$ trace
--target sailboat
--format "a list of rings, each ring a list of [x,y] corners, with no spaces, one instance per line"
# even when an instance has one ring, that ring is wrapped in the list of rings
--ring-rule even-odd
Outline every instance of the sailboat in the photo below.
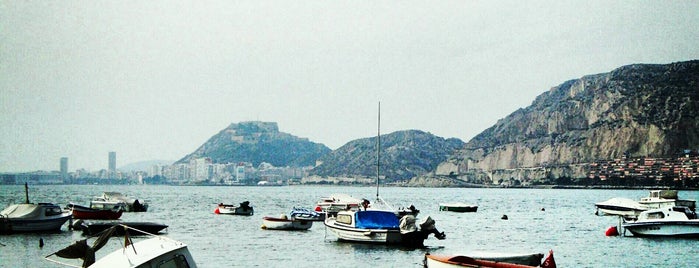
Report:
[[[432,219],[428,217],[419,224],[420,228],[417,228],[415,214],[418,212],[411,206],[413,213],[409,213],[402,215],[379,196],[380,176],[380,102],[379,104],[379,129],[377,137],[377,156],[376,201],[370,207],[366,206],[363,210],[348,210],[340,211],[333,217],[328,217],[324,222],[327,229],[337,236],[338,240],[343,241],[382,244],[397,244],[410,247],[423,247],[423,242],[430,234],[434,234],[440,240],[445,238],[444,233],[437,230]]]

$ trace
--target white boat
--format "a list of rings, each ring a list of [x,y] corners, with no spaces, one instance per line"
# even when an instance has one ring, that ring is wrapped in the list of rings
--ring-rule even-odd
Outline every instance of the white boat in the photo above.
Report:
[[[623,230],[628,230],[635,236],[664,236],[687,237],[699,237],[699,221],[695,212],[687,207],[676,206],[674,207],[666,207],[648,210],[639,214],[637,220],[625,220],[622,224]]]
[[[341,241],[384,244],[399,244],[408,247],[424,247],[423,242],[430,234],[434,234],[438,239],[445,239],[444,233],[437,230],[434,225],[434,221],[429,217],[423,220],[418,230],[415,216],[419,211],[412,206],[403,210],[396,210],[380,197],[379,193],[380,177],[380,119],[379,121],[379,131],[377,137],[377,153],[376,162],[377,166],[376,181],[376,201],[371,205],[368,200],[362,200],[359,210],[350,209],[337,212],[335,216],[327,217],[323,224]],[[380,103],[379,105],[379,116],[380,114]]]
[[[612,198],[602,202],[595,203],[598,212],[597,213],[601,212],[605,215],[628,216],[636,216],[642,212],[648,210],[649,207],[631,199],[625,198]]]
[[[277,230],[307,230],[312,227],[313,221],[309,220],[302,220],[293,218],[289,219],[286,215],[283,215],[278,218],[276,217],[263,217],[263,224],[261,227],[262,229]]]
[[[693,210],[695,209],[695,205],[696,201],[687,199],[679,199],[677,190],[651,190],[648,197],[641,198],[639,203],[648,207],[649,208],[658,208],[678,206],[685,206]]]
[[[395,244],[411,247],[423,247],[423,241],[427,238],[429,234],[433,234],[439,239],[445,239],[444,233],[440,233],[434,226],[434,221],[428,216],[420,225],[420,230],[415,226],[415,217],[411,215],[405,216],[399,221],[393,212],[389,211],[375,210],[362,210],[360,211],[341,211],[334,217],[327,218],[324,222],[327,229],[336,236],[339,241],[382,244],[396,245]]]
[[[50,203],[42,203],[34,204],[29,202],[28,186],[25,182],[25,191],[26,201],[22,204],[12,204],[0,212],[0,233],[29,232],[60,231],[62,225],[72,217],[71,211],[63,210],[60,206]]]
[[[135,198],[129,197],[121,193],[117,192],[104,192],[102,196],[94,198],[93,201],[106,202],[113,202],[117,205],[121,200],[125,205],[125,212],[143,212],[147,211],[149,204],[144,200],[140,200]]]
[[[548,257],[542,261],[544,255],[539,253],[531,254],[482,253],[478,253],[474,255],[468,254],[446,255],[439,255],[426,253],[423,262],[423,266],[427,268],[444,268],[467,267],[480,267],[503,268],[532,268],[536,267],[547,268],[555,268],[556,264],[553,255],[553,251],[549,251]]]
[[[362,203],[362,199],[358,199],[346,194],[333,194],[326,197],[322,197],[318,203],[317,201],[317,207],[320,208],[320,211],[332,215],[338,214],[336,213],[343,210],[359,210]]]
[[[185,267],[196,268],[196,264],[188,249],[186,244],[163,236],[158,236],[150,234],[151,238],[133,243],[130,237],[126,235],[124,246],[95,261],[95,252],[101,248],[107,243],[109,238],[120,228],[135,229],[124,225],[117,225],[104,232],[94,241],[92,246],[87,245],[87,239],[80,240],[69,246],[63,249],[46,256],[45,259],[52,262],[68,266],[79,267],[49,258],[54,255],[62,258],[75,259],[79,258],[84,260],[82,267],[98,268],[115,267],[136,267],[140,268],[161,267]],[[140,233],[145,231],[138,230]]]
[[[243,202],[239,204],[241,205],[234,205],[219,203],[217,207],[214,211],[215,215],[216,214],[241,215],[250,216],[254,214],[254,208],[248,204],[250,204],[249,200]]]
[[[25,232],[59,231],[64,223],[70,219],[72,214],[70,211],[64,211],[60,206],[49,203],[44,203],[32,204],[28,203],[26,204],[12,204],[0,212],[0,233]]]

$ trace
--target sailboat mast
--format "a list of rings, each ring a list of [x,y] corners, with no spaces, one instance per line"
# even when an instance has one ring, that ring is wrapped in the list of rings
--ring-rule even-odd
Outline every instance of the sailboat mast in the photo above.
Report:
[[[377,190],[376,197],[378,201],[379,199],[379,187],[380,181],[379,183],[380,177],[380,152],[381,148],[380,135],[380,103],[379,101],[378,108],[378,117],[377,138],[377,163],[376,184]]]

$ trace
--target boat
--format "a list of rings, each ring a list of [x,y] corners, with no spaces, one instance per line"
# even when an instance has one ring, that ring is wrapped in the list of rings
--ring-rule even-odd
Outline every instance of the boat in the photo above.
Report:
[[[635,236],[661,236],[684,237],[699,237],[699,219],[694,211],[687,207],[679,206],[673,207],[666,207],[648,210],[640,213],[635,220],[624,219],[622,226],[625,230],[629,230]]]
[[[117,192],[103,192],[103,195],[95,198],[92,202],[106,202],[108,205],[111,201],[115,204],[120,204],[122,201],[125,205],[125,212],[146,212],[148,208],[149,204],[145,201],[134,198],[129,197],[121,193]]]
[[[292,218],[288,218],[284,213],[279,217],[268,217],[270,216],[263,217],[263,223],[261,227],[262,229],[277,230],[307,230],[312,227],[313,221],[309,220],[304,220]]]
[[[29,232],[41,232],[60,231],[63,224],[71,218],[71,212],[63,210],[60,206],[50,203],[42,203],[34,204],[29,202],[28,185],[25,183],[26,202],[22,204],[11,204],[0,212],[0,233]]]
[[[71,218],[71,212],[62,210],[60,206],[50,203],[41,203],[35,204],[28,203],[24,204],[12,204],[0,212],[0,232],[4,233],[23,232],[36,232],[59,231],[64,223]]]
[[[72,214],[73,219],[89,219],[110,220],[114,220],[118,219],[122,216],[123,210],[119,207],[114,208],[110,209],[96,209],[75,204],[69,203],[66,207]]]
[[[254,214],[254,210],[252,206],[248,205],[251,203],[249,201],[245,201],[237,205],[219,203],[217,207],[214,211],[215,214],[239,215],[241,215],[250,216]]]
[[[641,213],[649,209],[649,207],[631,199],[625,198],[612,198],[602,202],[595,203],[597,210],[596,214],[603,213],[603,215],[610,215],[619,216],[634,217]]]
[[[407,210],[396,210],[379,196],[380,176],[380,102],[379,104],[379,130],[377,135],[376,180],[376,201],[372,204],[367,200],[362,200],[361,205],[358,210],[348,209],[340,211],[335,215],[325,219],[324,224],[340,241],[382,244],[396,244],[411,248],[424,247],[423,242],[431,233],[438,239],[446,239],[445,234],[437,230],[431,217],[426,217],[419,225],[418,229],[416,223],[416,215],[419,211],[412,206]]]
[[[429,217],[425,218],[420,224],[419,230],[416,225],[416,218],[411,215],[407,215],[399,220],[392,211],[372,210],[361,210],[359,211],[341,211],[334,217],[328,217],[324,222],[327,229],[336,236],[339,241],[366,243],[394,245],[400,245],[408,247],[423,247],[423,242],[430,234],[434,234],[437,239],[445,239],[444,233],[437,230],[434,226],[434,221]]]
[[[556,264],[553,255],[552,249],[546,259],[542,260],[544,255],[539,253],[533,254],[491,254],[470,256],[462,255],[438,255],[426,253],[423,262],[423,266],[427,268],[471,267],[509,268],[531,268],[535,267],[548,268],[555,268]]]
[[[45,257],[46,260],[56,263],[68,266],[79,267],[77,266],[61,262],[50,258],[54,255],[61,258],[72,259],[83,259],[82,267],[100,268],[109,267],[137,267],[141,268],[152,267],[184,267],[197,268],[196,264],[188,249],[187,245],[179,241],[162,236],[150,234],[151,238],[133,243],[135,242],[127,235],[130,232],[148,233],[143,230],[139,230],[127,225],[117,225],[109,228],[93,241],[93,245],[89,246],[86,239],[77,241],[65,248],[55,252]],[[123,247],[119,248],[99,259],[95,261],[95,252],[102,248],[108,242],[109,238],[119,232],[120,228],[122,233],[126,233],[124,241]]]
[[[688,199],[678,199],[678,190],[651,190],[648,197],[641,198],[639,203],[648,207],[649,208],[658,208],[678,206],[683,206],[687,207],[692,210],[695,210],[696,206],[696,201]]]
[[[341,194],[332,194],[326,197],[321,197],[320,201],[317,204],[316,211],[324,212],[331,216],[337,214],[337,212],[344,210],[359,210],[362,203],[362,199],[358,199],[346,194]]]
[[[84,221],[81,220],[74,223],[74,228],[82,230],[84,235],[94,236],[114,226],[125,225],[133,228],[131,235],[138,235],[157,234],[168,227],[168,225],[152,222],[136,222],[114,221],[101,221],[103,220],[95,221]],[[114,235],[125,235],[122,231],[125,229],[119,228]]]
[[[463,212],[476,212],[479,206],[475,205],[468,204],[462,203],[440,203],[439,206],[439,210],[442,211]]]
[[[292,219],[304,220],[309,221],[324,221],[326,217],[327,213],[319,212],[315,211],[304,208],[300,208],[294,207],[289,214]]]

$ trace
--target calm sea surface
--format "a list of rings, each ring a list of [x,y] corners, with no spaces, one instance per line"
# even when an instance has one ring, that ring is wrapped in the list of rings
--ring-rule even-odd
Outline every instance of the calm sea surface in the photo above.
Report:
[[[438,240],[431,236],[425,242],[427,249],[411,250],[385,246],[337,242],[335,237],[318,221],[310,230],[298,232],[265,230],[260,228],[263,216],[278,216],[296,206],[313,208],[320,197],[336,193],[344,193],[373,200],[377,189],[369,187],[293,186],[271,187],[209,187],[140,185],[136,186],[91,185],[87,186],[30,186],[30,202],[54,202],[63,206],[69,202],[87,205],[92,196],[100,195],[104,191],[116,191],[150,201],[149,211],[144,213],[124,213],[122,220],[159,222],[169,225],[166,236],[187,243],[199,267],[364,267],[421,267],[424,253],[447,254],[473,251],[530,252],[545,253],[552,248],[558,267],[696,267],[699,260],[699,239],[669,239],[622,237],[605,237],[604,232],[609,227],[618,224],[618,218],[595,216],[594,203],[614,197],[641,198],[649,193],[644,190],[604,190],[405,188],[384,187],[380,189],[382,198],[396,206],[408,206],[413,203],[421,212],[420,217],[431,216],[436,222],[437,228],[447,234],[447,240]],[[47,261],[43,257],[83,238],[81,232],[68,231],[67,223],[59,234],[17,234],[0,236],[0,267],[63,267]],[[217,215],[213,213],[218,202],[237,204],[248,199],[256,211],[254,216]],[[10,204],[24,202],[24,185],[1,185],[0,190],[0,204],[3,208]],[[464,202],[480,205],[477,213],[440,212],[437,204],[441,202]],[[98,258],[121,246],[119,238],[113,238],[108,245],[96,253]],[[680,198],[699,199],[699,191],[680,191]],[[40,237],[46,242],[44,248],[39,247]],[[500,220],[506,214],[510,220]]]

